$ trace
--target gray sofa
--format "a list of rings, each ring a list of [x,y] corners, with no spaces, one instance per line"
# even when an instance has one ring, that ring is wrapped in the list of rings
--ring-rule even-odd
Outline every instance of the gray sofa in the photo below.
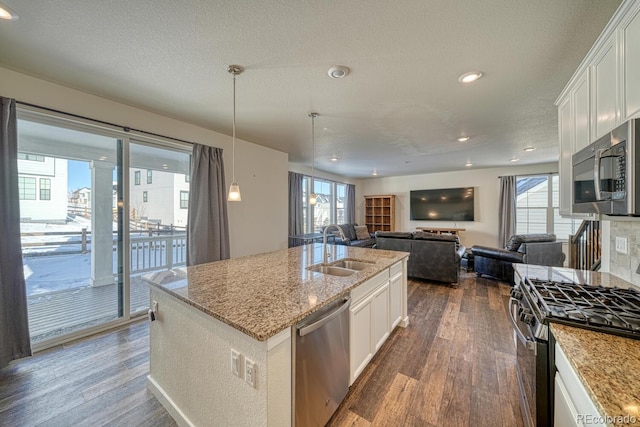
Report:
[[[373,234],[369,233],[369,239],[357,239],[355,228],[358,224],[354,223],[349,224],[340,224],[338,225],[342,230],[347,240],[343,240],[334,227],[328,231],[335,235],[335,244],[352,246],[361,247],[366,247],[370,248],[374,246],[376,242]],[[322,227],[323,232],[325,227]]]
[[[512,263],[519,263],[533,264],[547,266],[563,266],[565,255],[562,251],[562,242],[556,241],[556,235],[549,233],[513,235],[504,249],[474,245],[471,249],[474,261],[474,270],[477,276],[487,275],[513,284],[514,275]]]
[[[465,250],[464,246],[459,245],[457,236],[451,235],[442,235],[420,232],[390,232],[376,231],[375,236],[377,249],[404,251],[411,254],[408,260],[408,276],[422,279],[452,283],[458,283],[460,259]]]

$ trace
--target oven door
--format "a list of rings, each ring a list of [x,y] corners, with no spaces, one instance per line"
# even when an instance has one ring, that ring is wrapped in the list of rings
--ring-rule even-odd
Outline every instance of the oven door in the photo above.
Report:
[[[520,395],[521,410],[525,427],[548,426],[550,421],[549,412],[550,411],[548,381],[548,343],[541,341],[537,341],[534,337],[532,328],[529,324],[521,319],[532,315],[531,308],[525,296],[520,299],[510,298],[510,315],[514,328],[514,339],[517,357],[516,372]]]

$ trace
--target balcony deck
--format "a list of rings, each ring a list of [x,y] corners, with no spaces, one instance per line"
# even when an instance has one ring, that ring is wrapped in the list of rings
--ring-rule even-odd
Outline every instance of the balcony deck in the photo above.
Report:
[[[117,319],[118,315],[118,293],[116,284],[96,287],[86,286],[27,296],[29,320],[29,326],[32,344],[71,333]],[[131,313],[139,312],[145,313],[149,306],[149,287],[138,277],[131,277]]]

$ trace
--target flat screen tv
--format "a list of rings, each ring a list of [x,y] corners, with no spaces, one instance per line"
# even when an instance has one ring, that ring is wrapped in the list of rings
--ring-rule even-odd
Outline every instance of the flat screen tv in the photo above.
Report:
[[[474,187],[465,187],[463,188],[433,189],[427,190],[416,190],[410,191],[410,220],[456,221],[474,221]]]

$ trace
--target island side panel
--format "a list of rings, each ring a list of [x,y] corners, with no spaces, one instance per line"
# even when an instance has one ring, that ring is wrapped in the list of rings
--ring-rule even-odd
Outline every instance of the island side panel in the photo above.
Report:
[[[268,426],[279,427],[289,427],[293,425],[292,391],[293,387],[292,378],[292,328],[288,328],[268,339],[267,344],[268,351],[267,356],[267,416]]]
[[[165,406],[170,405],[167,409],[181,425],[208,426],[267,426],[267,342],[260,342],[240,332],[162,291],[151,288],[151,299],[158,302],[158,313],[150,328],[150,364],[149,387]],[[231,372],[231,348],[243,354],[243,371],[245,357],[256,363],[256,388],[251,386]]]
[[[400,323],[400,326],[405,328],[409,325],[408,306],[408,280],[407,276],[408,270],[408,257],[402,260],[403,273],[402,276],[402,313],[403,319]]]

